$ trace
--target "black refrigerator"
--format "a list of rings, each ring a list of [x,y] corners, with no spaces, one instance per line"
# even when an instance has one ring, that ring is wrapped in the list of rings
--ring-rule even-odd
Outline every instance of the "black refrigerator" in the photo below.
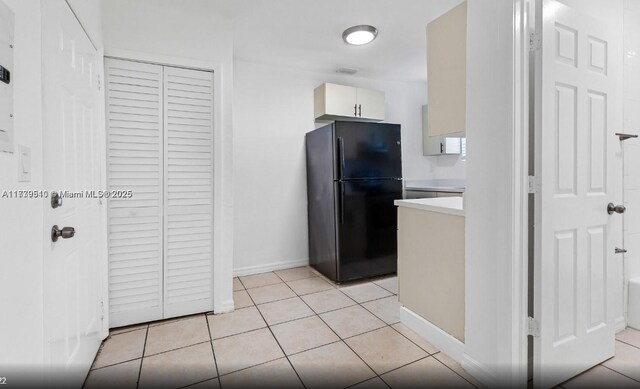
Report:
[[[332,280],[341,282],[397,272],[397,213],[394,200],[402,198],[401,134],[400,125],[390,124],[337,121],[306,134],[307,182],[308,198],[309,246],[310,265]]]

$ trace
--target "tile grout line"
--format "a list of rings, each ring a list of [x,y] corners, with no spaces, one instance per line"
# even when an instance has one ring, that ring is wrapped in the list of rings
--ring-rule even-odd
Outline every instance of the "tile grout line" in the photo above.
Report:
[[[278,345],[287,361],[302,384],[305,389],[306,389],[306,385],[301,378],[299,374],[289,359],[288,355],[283,348],[260,310],[259,310],[256,305],[256,309],[265,323],[271,335]],[[275,272],[271,272],[279,279],[282,279]],[[252,296],[248,293],[251,300],[255,304]],[[285,282],[286,286],[295,293]]]
[[[457,375],[465,381],[469,383],[472,387],[478,388],[476,385],[450,367],[445,363],[439,359],[437,358],[436,354],[442,354],[442,352],[438,351],[438,352],[431,355],[432,357],[433,355],[434,359],[447,368],[455,374]]]
[[[424,349],[392,326],[401,322],[389,324],[377,315],[363,305],[375,301],[380,300],[394,296],[397,298],[397,294],[369,280],[362,283],[359,285],[373,284],[385,291],[391,293],[391,295],[378,298],[360,303],[342,291],[340,287],[320,275],[295,279],[286,282],[280,275],[272,271],[281,282],[256,287],[252,289],[284,283],[288,289],[293,292],[294,296],[290,297],[257,304],[246,288],[240,277],[237,277],[240,284],[244,289],[235,291],[245,291],[254,305],[238,309],[238,310],[255,307],[258,311],[274,339],[275,339],[283,354],[304,386],[307,387],[302,381],[297,371],[288,357],[332,344],[342,342],[376,375],[361,382],[365,382],[376,377],[381,379],[383,383],[388,386],[386,382],[361,356],[346,343],[346,340],[387,327],[391,327],[394,331],[428,354],[424,357],[385,372],[385,374],[411,364],[439,353],[439,351],[432,353]],[[317,316],[337,337],[338,340],[295,353],[287,355],[273,332],[271,327],[287,323],[312,317]],[[334,331],[320,315],[356,306],[358,305],[386,325],[345,338],[343,338]],[[275,324],[268,324],[258,306],[281,301],[288,300],[288,299],[299,298],[310,310],[313,314],[279,323]],[[330,291],[332,290],[338,290],[341,294],[354,303],[348,306],[334,309],[320,313],[317,312],[301,297]],[[296,281],[313,279],[318,277],[332,288],[311,293],[299,294],[287,283]],[[143,361],[145,358],[193,346],[205,343],[205,341],[184,346],[147,356],[145,355],[148,338],[148,333],[152,323],[148,323],[142,328],[132,328],[110,336],[115,336],[139,330],[146,329],[145,338],[138,376],[137,386],[139,386]],[[210,313],[203,313],[169,320],[165,323],[157,320],[154,326],[158,326],[178,321],[203,315],[206,321],[209,334],[209,341],[211,345],[219,385],[222,387],[221,378],[213,345],[213,338],[211,334],[211,324],[209,320]],[[278,358],[225,374],[226,375],[271,362],[281,358]],[[460,375],[440,360],[434,357],[440,363],[472,385],[473,384]],[[104,366],[95,370],[113,366],[132,361],[138,358],[120,362],[115,364]],[[259,328],[228,336],[217,339],[221,339],[262,329]],[[198,384],[198,382],[187,385],[189,386]],[[208,379],[200,382],[208,381],[212,379]],[[350,386],[359,384],[357,383]]]
[[[425,352],[427,356],[416,360],[402,366],[403,367],[419,361],[428,357],[433,356],[435,360],[475,388],[476,386],[460,374],[438,359],[435,355],[441,352],[439,350],[434,353],[432,353],[424,349],[423,348],[393,327],[394,324],[402,323],[400,321],[390,324],[385,321],[380,317],[366,307],[365,308],[364,304],[388,298],[394,296],[398,298],[397,294],[379,285],[372,281],[367,281],[373,284],[392,294],[391,296],[387,296],[371,300],[365,301],[361,303],[352,299],[356,304],[360,306],[375,317],[384,322],[390,328],[413,344],[421,350]],[[385,327],[380,327],[380,328],[362,333],[363,334],[354,335],[353,337],[372,332]],[[400,368],[399,366],[398,368],[390,370],[389,372]],[[386,383],[383,378],[379,376],[382,380]],[[350,298],[346,293],[342,292],[344,294]],[[389,373],[387,371],[383,374]],[[344,339],[350,339],[351,337]]]
[[[634,345],[636,344],[629,343],[623,340],[621,340],[617,338],[616,337],[616,341],[623,343],[627,345],[635,348],[640,349],[640,346]]]
[[[618,371],[614,369],[609,367],[602,364],[600,364],[596,366],[601,366],[610,370],[614,372],[632,380],[636,382],[640,382],[640,380],[636,379]],[[570,380],[574,378],[576,377],[572,377]]]
[[[417,347],[427,353],[427,357],[433,356],[436,354],[440,353],[440,350],[434,353],[430,353],[429,351],[425,350],[406,336],[394,328],[393,324],[403,323],[399,322],[391,324],[386,323],[382,318],[378,317],[375,313],[371,311],[366,307],[363,304],[382,299],[390,297],[391,296],[387,296],[382,298],[368,301],[361,303],[357,303],[364,309],[370,313],[384,322],[393,330],[408,340]],[[434,359],[443,365],[455,374],[474,387],[477,387],[461,375],[438,359],[439,358],[434,357]],[[414,363],[425,358],[422,358],[410,363]],[[374,284],[383,289],[386,290],[386,289],[374,283]],[[392,295],[398,298],[397,293]]]
[[[147,339],[148,339],[149,325],[147,324],[146,328],[145,339],[144,343],[141,357],[140,361],[140,365],[136,384],[136,388],[139,388],[140,384],[141,373],[143,365],[145,355]]]
[[[321,316],[316,314],[317,317],[338,337],[339,341],[346,345],[375,375],[379,378],[382,379],[378,373],[354,350],[346,343],[342,337],[335,332],[335,331]],[[294,290],[293,292],[314,312],[315,312]],[[368,380],[376,377],[372,377],[366,380]],[[321,346],[318,347],[327,346],[325,345]],[[334,342],[335,344],[339,342]],[[337,287],[336,289],[340,290]]]
[[[219,370],[217,364],[217,359],[215,355],[215,351],[213,345],[213,339],[211,334],[211,330],[208,316],[205,313],[205,320],[207,324],[207,328],[209,336],[209,341],[211,348],[214,360],[214,364],[216,373],[216,377],[218,378],[218,386],[220,389],[222,388],[222,384],[220,378]]]

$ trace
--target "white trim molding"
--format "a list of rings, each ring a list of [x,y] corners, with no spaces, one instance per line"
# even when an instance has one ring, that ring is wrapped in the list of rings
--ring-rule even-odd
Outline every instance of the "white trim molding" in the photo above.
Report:
[[[463,369],[476,379],[480,384],[488,388],[495,387],[500,387],[499,382],[497,378],[490,369],[488,369],[483,365],[465,353],[460,363]]]
[[[433,345],[438,349],[459,363],[463,360],[464,348],[464,343],[449,334],[427,320],[413,312],[409,308],[402,306],[400,309],[400,317],[401,323],[408,327]]]
[[[527,381],[528,351],[527,325],[528,321],[529,265],[529,190],[530,112],[529,82],[530,78],[530,34],[534,27],[534,0],[514,0],[513,17],[514,22],[513,41],[513,109],[512,180],[513,184],[512,201],[512,256],[513,260],[512,277],[511,340],[512,347],[511,358],[513,365],[510,378],[513,385],[525,385]]]
[[[234,277],[241,276],[245,276],[249,275],[256,274],[278,270],[281,270],[299,267],[306,266],[310,263],[308,258],[302,258],[304,259],[292,260],[284,261],[258,265],[235,268],[233,272]]]

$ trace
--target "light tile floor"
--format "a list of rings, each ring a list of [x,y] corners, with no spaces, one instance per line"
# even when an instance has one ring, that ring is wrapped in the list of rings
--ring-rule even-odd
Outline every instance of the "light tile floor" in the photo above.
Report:
[[[264,388],[394,388],[430,386],[473,387],[479,385],[458,364],[399,322],[398,286],[396,277],[386,277],[337,286],[309,267],[303,267],[235,278],[233,283],[236,311],[220,315],[205,314],[115,329],[104,342],[85,383],[85,388],[99,387],[128,388],[245,388],[258,386]],[[640,331],[626,330],[618,335],[616,357],[563,384],[567,388],[580,387],[586,382],[614,383],[619,387],[640,386]]]

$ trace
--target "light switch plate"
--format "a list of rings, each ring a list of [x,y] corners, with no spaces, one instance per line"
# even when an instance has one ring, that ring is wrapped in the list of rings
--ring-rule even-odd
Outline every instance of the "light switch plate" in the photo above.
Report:
[[[31,181],[31,152],[30,148],[25,146],[19,145],[18,148],[19,155],[18,160],[18,182],[27,182]]]

